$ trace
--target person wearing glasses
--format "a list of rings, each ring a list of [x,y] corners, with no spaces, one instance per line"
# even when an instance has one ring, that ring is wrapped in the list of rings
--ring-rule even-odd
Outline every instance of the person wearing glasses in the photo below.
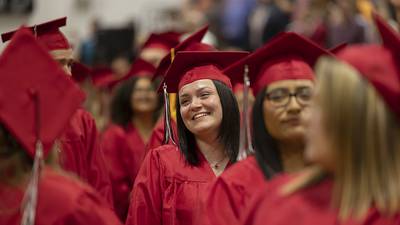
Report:
[[[277,173],[286,172],[290,173],[298,171],[304,167],[303,153],[305,146],[305,139],[306,123],[310,116],[309,108],[314,90],[314,72],[311,68],[319,56],[330,53],[319,47],[309,40],[295,33],[282,33],[258,50],[227,68],[224,72],[237,79],[242,79],[244,68],[247,64],[249,71],[249,76],[252,89],[256,97],[252,113],[252,131],[255,154],[251,155],[244,160],[237,163],[230,168],[215,181],[206,200],[206,209],[210,224],[238,224],[243,210],[256,190]]]
[[[374,17],[381,33],[383,45],[374,44],[352,45],[339,52],[336,58],[328,57],[321,57],[316,64],[316,71],[318,82],[310,111],[312,116],[310,121],[305,156],[312,166],[295,175],[277,177],[256,194],[240,224],[253,225],[263,224],[276,225],[303,225],[307,224],[342,225],[367,225],[400,224],[400,139],[400,107],[398,103],[400,98],[400,75],[399,62],[400,36],[382,19]]]

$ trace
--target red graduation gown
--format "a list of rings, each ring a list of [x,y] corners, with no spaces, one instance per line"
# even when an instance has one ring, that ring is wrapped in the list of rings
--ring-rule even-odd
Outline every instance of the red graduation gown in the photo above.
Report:
[[[77,225],[81,224],[90,225],[119,225],[120,223],[118,219],[105,200],[96,192],[90,187],[74,178],[59,173],[45,166],[39,183],[38,202],[36,213],[35,225],[68,225],[72,224]],[[5,225],[19,225],[21,220],[22,215],[20,211],[21,202],[25,192],[19,188],[0,183],[0,224]]]
[[[112,185],[114,202],[114,207],[116,212],[122,221],[125,221],[129,205],[129,196],[133,186],[134,180],[137,174],[144,156],[145,150],[145,145],[137,130],[130,124],[126,129],[120,126],[111,124],[103,133],[101,142],[103,150],[110,173],[110,176]]]
[[[61,146],[60,163],[64,170],[74,173],[84,181],[91,185],[95,189],[109,202],[110,206],[112,206],[112,195],[111,184],[108,171],[105,164],[103,153],[100,148],[98,137],[98,134],[95,122],[91,115],[83,109],[78,109],[71,119],[60,139],[61,141]]]
[[[191,225],[199,221],[203,216],[200,201],[204,198],[208,185],[216,178],[208,163],[203,156],[199,153],[200,163],[198,166],[189,166],[176,146],[170,145],[164,145],[149,151],[136,178],[135,183],[131,197],[131,202],[126,223],[126,225]]]
[[[283,176],[277,178],[268,184],[259,192],[255,196],[249,206],[247,212],[244,216],[241,224],[252,225],[289,225],[293,224],[300,225],[363,225],[389,225],[400,224],[400,213],[391,218],[383,217],[376,209],[371,208],[365,217],[361,221],[357,221],[350,219],[344,222],[340,222],[338,218],[337,210],[331,206],[331,198],[333,186],[333,182],[331,178],[326,178],[322,181],[314,185],[299,191],[289,196],[282,196],[280,192],[282,185],[287,183],[291,178]]]
[[[219,176],[210,189],[206,202],[206,206],[205,208],[210,224],[215,225],[221,225],[225,224],[230,225],[239,224],[239,218],[241,217],[249,203],[249,201],[257,190],[264,185],[266,181],[262,172],[259,168],[256,160],[254,156],[249,156],[249,157],[236,163]]]
[[[146,146],[146,152],[151,149],[156,148],[162,145],[163,144],[164,136],[164,117],[161,117],[158,121]],[[174,135],[175,141],[178,142],[177,133],[177,127],[176,123],[172,118],[171,121],[171,125]]]

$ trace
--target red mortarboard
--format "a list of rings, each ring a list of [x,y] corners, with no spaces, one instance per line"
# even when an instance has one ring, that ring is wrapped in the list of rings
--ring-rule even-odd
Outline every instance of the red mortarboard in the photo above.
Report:
[[[127,80],[133,77],[139,76],[143,76],[148,77],[151,79],[153,76],[156,69],[153,65],[142,59],[138,58],[133,62],[129,72],[124,76],[122,78],[118,79],[111,83],[111,86],[114,86],[119,83]]]
[[[83,64],[78,62],[74,62],[72,65],[71,69],[72,77],[76,82],[80,83],[84,81],[89,77],[90,77],[92,72],[90,68]]]
[[[95,87],[101,88],[105,88],[112,89],[112,87],[116,84],[115,81],[119,79],[113,72],[110,68],[106,67],[97,67],[92,70],[92,77],[91,75],[92,82]]]
[[[66,25],[66,17],[57,19],[37,25],[30,27],[29,28],[36,37],[37,41],[45,47],[48,51],[59,50],[65,50],[71,48],[69,42],[59,29],[61,27]],[[16,31],[10,31],[12,32],[4,33],[1,35],[3,42],[9,41]]]
[[[374,13],[373,14],[373,18],[380,34],[382,42],[382,45],[389,49],[395,54],[398,56],[400,53],[400,44],[399,46],[400,38],[397,32],[392,29],[391,26],[386,23],[378,14]]]
[[[169,52],[171,48],[175,46],[179,43],[180,34],[175,32],[164,32],[166,33],[162,33],[156,34],[152,33],[143,45],[141,51],[145,49],[152,48],[158,48],[163,49]]]
[[[185,85],[201,79],[208,79],[220,81],[232,89],[232,86],[230,80],[221,70],[225,67],[248,55],[248,52],[217,51],[211,52],[182,51],[177,53],[175,58],[164,77],[164,81],[167,85],[167,91],[171,93],[177,93],[180,88]]]
[[[156,69],[153,65],[142,59],[138,58],[133,62],[131,67],[130,70],[127,75],[124,76],[124,79],[129,79],[130,77],[137,76],[147,76],[152,77]]]
[[[204,26],[204,27],[195,32],[173,48],[171,50],[172,52],[164,57],[161,61],[154,75],[154,77],[163,76],[168,69],[170,65],[172,60],[175,56],[171,54],[176,54],[177,52],[184,51],[212,51],[217,50],[212,46],[207,44],[201,43],[200,43],[206,33],[208,29],[208,26]]]
[[[340,59],[351,65],[360,72],[360,74],[370,82],[380,94],[388,105],[399,118],[400,116],[400,72],[399,67],[400,63],[399,56],[397,55],[400,48],[400,40],[396,33],[376,14],[373,17],[380,33],[383,42],[383,46],[373,45],[354,45],[343,50],[336,56]]]
[[[315,64],[315,63],[320,55],[325,54],[332,55],[329,52],[321,48],[311,41],[295,33],[288,32],[290,33],[282,33],[253,53],[225,69],[223,72],[231,76],[233,82],[242,82],[243,76],[244,66],[248,64],[249,70],[249,77],[251,82],[251,86],[255,95],[266,86],[275,81],[291,79],[314,79],[314,73],[311,67]]]
[[[10,43],[0,57],[0,118],[1,122],[8,130],[13,135],[33,158],[35,154],[35,144],[38,138],[40,139],[43,144],[44,155],[46,156],[50,149],[54,141],[62,132],[69,119],[84,100],[84,95],[77,86],[42,47],[36,41],[32,34],[26,29],[22,28],[16,32]]]
[[[329,49],[330,52],[334,54],[336,54],[340,52],[342,50],[348,46],[348,43],[343,43],[336,45],[336,46]]]

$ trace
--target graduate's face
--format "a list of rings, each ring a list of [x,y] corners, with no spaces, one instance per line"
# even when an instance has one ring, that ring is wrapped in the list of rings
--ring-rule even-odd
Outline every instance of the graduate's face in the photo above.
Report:
[[[151,82],[150,78],[144,77],[140,77],[137,81],[134,88],[133,89],[131,95],[131,103],[132,111],[137,114],[140,113],[152,113],[156,110],[157,106],[157,94]]]
[[[314,86],[313,82],[309,80],[283,80],[271,83],[266,89],[266,95],[263,102],[263,110],[264,124],[270,135],[279,141],[277,142],[304,142],[304,137],[306,130],[306,124],[310,117],[309,104],[310,104]]]
[[[72,50],[68,49],[70,50],[55,50],[48,52],[52,55],[53,59],[57,61],[66,74],[71,75],[72,75],[72,65],[74,61],[73,58]]]
[[[210,135],[210,138],[216,138],[212,136],[218,134],[222,119],[222,108],[219,96],[216,88],[212,80],[206,79],[198,80],[182,87],[179,91],[179,100],[181,117],[188,130],[196,136],[200,135],[205,136]]]
[[[318,103],[318,91],[313,99],[313,103],[314,102],[310,108],[310,112],[311,118],[308,124],[309,124],[306,137],[307,143],[305,151],[305,157],[307,161],[318,164],[326,169],[330,171],[334,171],[334,155],[332,149],[332,143],[329,138],[326,127],[324,125],[322,109]]]

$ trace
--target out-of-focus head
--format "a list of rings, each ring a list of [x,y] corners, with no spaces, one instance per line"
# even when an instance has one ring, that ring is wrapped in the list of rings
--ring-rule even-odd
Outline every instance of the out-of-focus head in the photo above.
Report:
[[[150,35],[143,45],[139,53],[139,57],[152,64],[156,67],[158,66],[164,56],[165,57],[169,52],[170,54],[170,49],[177,45],[179,43],[180,35],[179,33],[173,32],[164,32],[166,33],[162,33],[156,34],[154,33]]]
[[[282,33],[265,45],[245,58],[230,66],[225,70],[227,74],[231,74],[237,80],[242,78],[245,65],[249,70],[250,83],[256,99],[253,111],[253,118],[255,123],[265,125],[259,129],[267,131],[274,139],[282,142],[291,141],[300,141],[304,137],[305,129],[305,125],[309,116],[308,107],[314,87],[314,73],[311,67],[313,66],[319,56],[330,53],[319,47],[311,41],[295,33]]]
[[[336,202],[339,207],[339,216],[344,219],[351,215],[360,217],[364,215],[373,204],[382,214],[394,214],[400,210],[399,194],[395,190],[399,188],[398,166],[400,162],[400,142],[398,138],[400,134],[400,104],[400,72],[399,68],[400,60],[398,51],[400,47],[400,39],[394,31],[375,14],[374,18],[382,37],[383,45],[353,45],[337,53],[338,60],[322,58],[317,65],[317,72],[319,80],[315,102],[312,109],[313,120],[310,125],[311,126],[306,155],[309,160],[320,165],[335,174]]]
[[[35,36],[37,41],[45,48],[60,65],[64,70],[67,74],[71,75],[71,69],[73,62],[73,54],[72,49],[68,41],[64,35],[59,28],[66,25],[66,17],[61,18],[50,21],[30,27],[29,28]],[[2,34],[2,38],[3,42],[9,40],[13,35],[16,31],[13,31]]]

